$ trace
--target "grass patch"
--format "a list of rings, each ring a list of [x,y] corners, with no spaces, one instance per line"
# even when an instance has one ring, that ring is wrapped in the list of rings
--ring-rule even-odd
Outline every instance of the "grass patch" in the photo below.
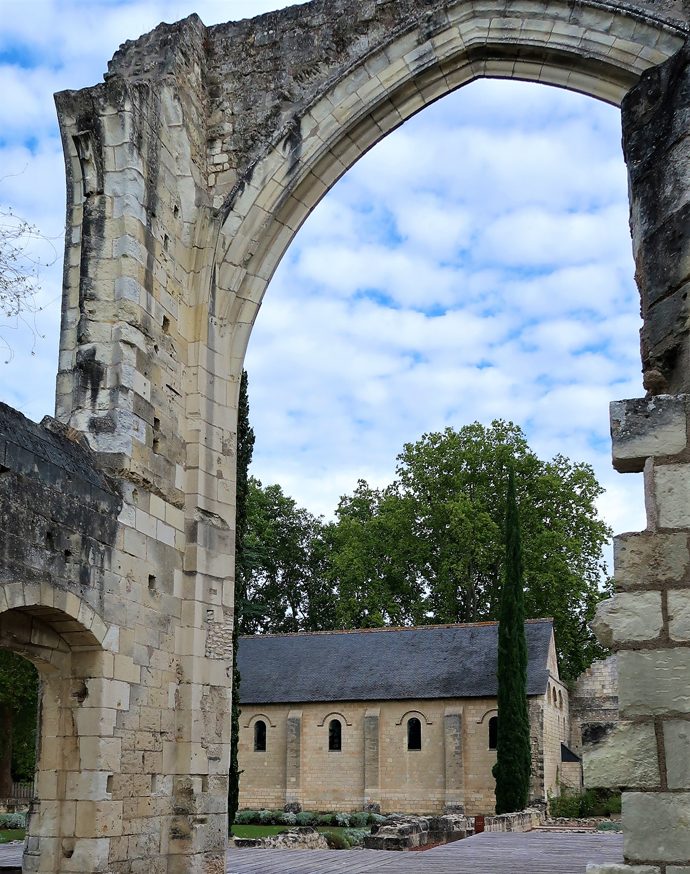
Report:
[[[235,824],[232,828],[232,835],[236,837],[247,838],[260,838],[275,835],[286,831],[288,827],[284,825],[241,825]]]
[[[25,834],[25,829],[0,829],[0,843],[6,843],[19,840],[24,840]]]

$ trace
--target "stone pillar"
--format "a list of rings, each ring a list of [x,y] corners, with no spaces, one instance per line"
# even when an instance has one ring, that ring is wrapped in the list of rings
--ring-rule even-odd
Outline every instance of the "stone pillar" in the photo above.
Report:
[[[302,711],[292,710],[288,712],[287,723],[286,758],[286,781],[285,800],[286,804],[302,804],[301,781],[301,745]]]
[[[444,715],[445,784],[445,809],[464,813],[464,778],[463,755],[463,733],[462,713],[461,709],[446,708]]]
[[[666,62],[645,72],[637,85],[625,97],[622,104],[623,149],[628,170],[633,248],[636,265],[636,278],[641,297],[641,311],[644,323],[641,333],[641,349],[645,388],[651,395],[684,393],[690,389],[690,353],[688,341],[688,294],[690,278],[690,186],[687,181],[690,170],[690,50],[687,45]]]
[[[364,791],[363,804],[365,808],[369,806],[380,805],[380,773],[379,750],[379,726],[380,708],[371,708],[366,710],[364,718]]]
[[[687,298],[690,280],[690,53],[686,46],[667,62],[646,72],[622,102],[624,154],[628,166],[634,253],[644,321],[640,342],[647,398],[614,403],[611,412],[614,468],[622,472],[644,472],[647,530],[617,537],[614,546],[616,595],[599,606],[593,627],[600,640],[618,652],[620,724],[585,753],[585,783],[591,786],[623,787],[624,871],[667,872],[690,872],[690,767],[690,564],[688,546],[690,531],[690,446],[688,442],[690,369]],[[591,871],[609,872],[606,866]]]
[[[690,783],[690,647],[690,555],[687,548],[690,529],[690,474],[688,432],[690,400],[685,394],[612,403],[613,464],[621,470],[644,470],[648,530],[616,537],[614,549],[616,596],[600,605],[593,626],[600,641],[618,651],[620,723],[599,742],[585,749],[585,783],[590,786],[623,787],[623,817],[626,863],[690,863],[690,834],[684,824],[690,811]]]

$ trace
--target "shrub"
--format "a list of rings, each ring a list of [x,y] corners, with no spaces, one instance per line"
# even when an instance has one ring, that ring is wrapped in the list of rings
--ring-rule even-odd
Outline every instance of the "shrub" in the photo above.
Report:
[[[365,811],[361,811],[350,814],[350,826],[356,829],[364,828],[370,824],[370,814]]]
[[[366,828],[348,828],[344,835],[350,846],[350,847],[361,846],[365,837],[370,833],[369,829],[365,827]]]
[[[577,818],[581,816],[581,809],[582,795],[566,795],[564,794],[559,797],[549,799],[549,814],[553,817]]]
[[[620,793],[612,794],[606,803],[607,810],[605,811],[605,815],[617,814],[621,814],[622,804],[622,798]]]
[[[302,826],[315,826],[317,823],[317,816],[314,812],[308,811],[302,811],[296,815],[296,821],[297,825]]]
[[[622,826],[620,822],[610,820],[606,820],[608,821],[603,821],[597,824],[597,830],[604,832],[622,832]]]
[[[372,825],[376,824],[380,824],[385,821],[386,817],[380,814],[374,813],[369,813],[369,824]]]
[[[0,814],[0,828],[5,829],[26,829],[26,813],[15,812],[17,813],[10,813]]]
[[[235,816],[234,822],[239,825],[245,825],[257,823],[259,822],[258,811],[249,809],[238,811]]]
[[[329,849],[350,849],[350,844],[344,835],[334,832],[327,831],[323,833],[328,843]]]
[[[326,813],[324,814],[319,814],[317,818],[317,824],[320,826],[331,826],[336,825],[336,818],[334,814]]]
[[[258,810],[258,822],[262,825],[269,825],[282,824],[281,818],[283,814],[283,811],[270,810],[266,809]]]
[[[621,812],[621,797],[619,792],[602,789],[589,789],[582,793],[565,794],[549,800],[549,812],[551,816],[572,818],[600,816],[606,816]]]
[[[349,814],[345,813],[335,813],[335,825],[340,827],[349,828],[351,824],[351,818]]]
[[[291,826],[295,825],[297,822],[297,815],[292,812],[283,812],[280,817],[280,824]]]

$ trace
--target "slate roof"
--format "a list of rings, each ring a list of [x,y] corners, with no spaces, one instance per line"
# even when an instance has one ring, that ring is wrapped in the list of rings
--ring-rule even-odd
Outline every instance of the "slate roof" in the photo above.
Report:
[[[421,699],[496,696],[497,623],[474,624],[275,635],[243,636],[239,641],[238,662],[241,675],[240,702],[244,704]],[[529,620],[525,626],[528,649],[528,695],[545,693],[548,677],[547,662],[553,626],[552,620]]]

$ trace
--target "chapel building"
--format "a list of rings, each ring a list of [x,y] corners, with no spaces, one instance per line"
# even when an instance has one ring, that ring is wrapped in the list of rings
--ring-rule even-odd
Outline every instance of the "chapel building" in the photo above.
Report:
[[[239,754],[241,808],[282,808],[287,804],[307,810],[353,811],[368,808],[388,812],[431,813],[454,810],[471,815],[493,813],[495,800],[492,767],[496,759],[498,623],[488,623],[252,636],[239,639],[240,699],[241,706]],[[569,750],[569,704],[567,688],[559,677],[552,620],[539,618],[525,623],[528,652],[528,693],[532,755],[531,801],[544,802],[565,784],[580,788],[580,759]]]

